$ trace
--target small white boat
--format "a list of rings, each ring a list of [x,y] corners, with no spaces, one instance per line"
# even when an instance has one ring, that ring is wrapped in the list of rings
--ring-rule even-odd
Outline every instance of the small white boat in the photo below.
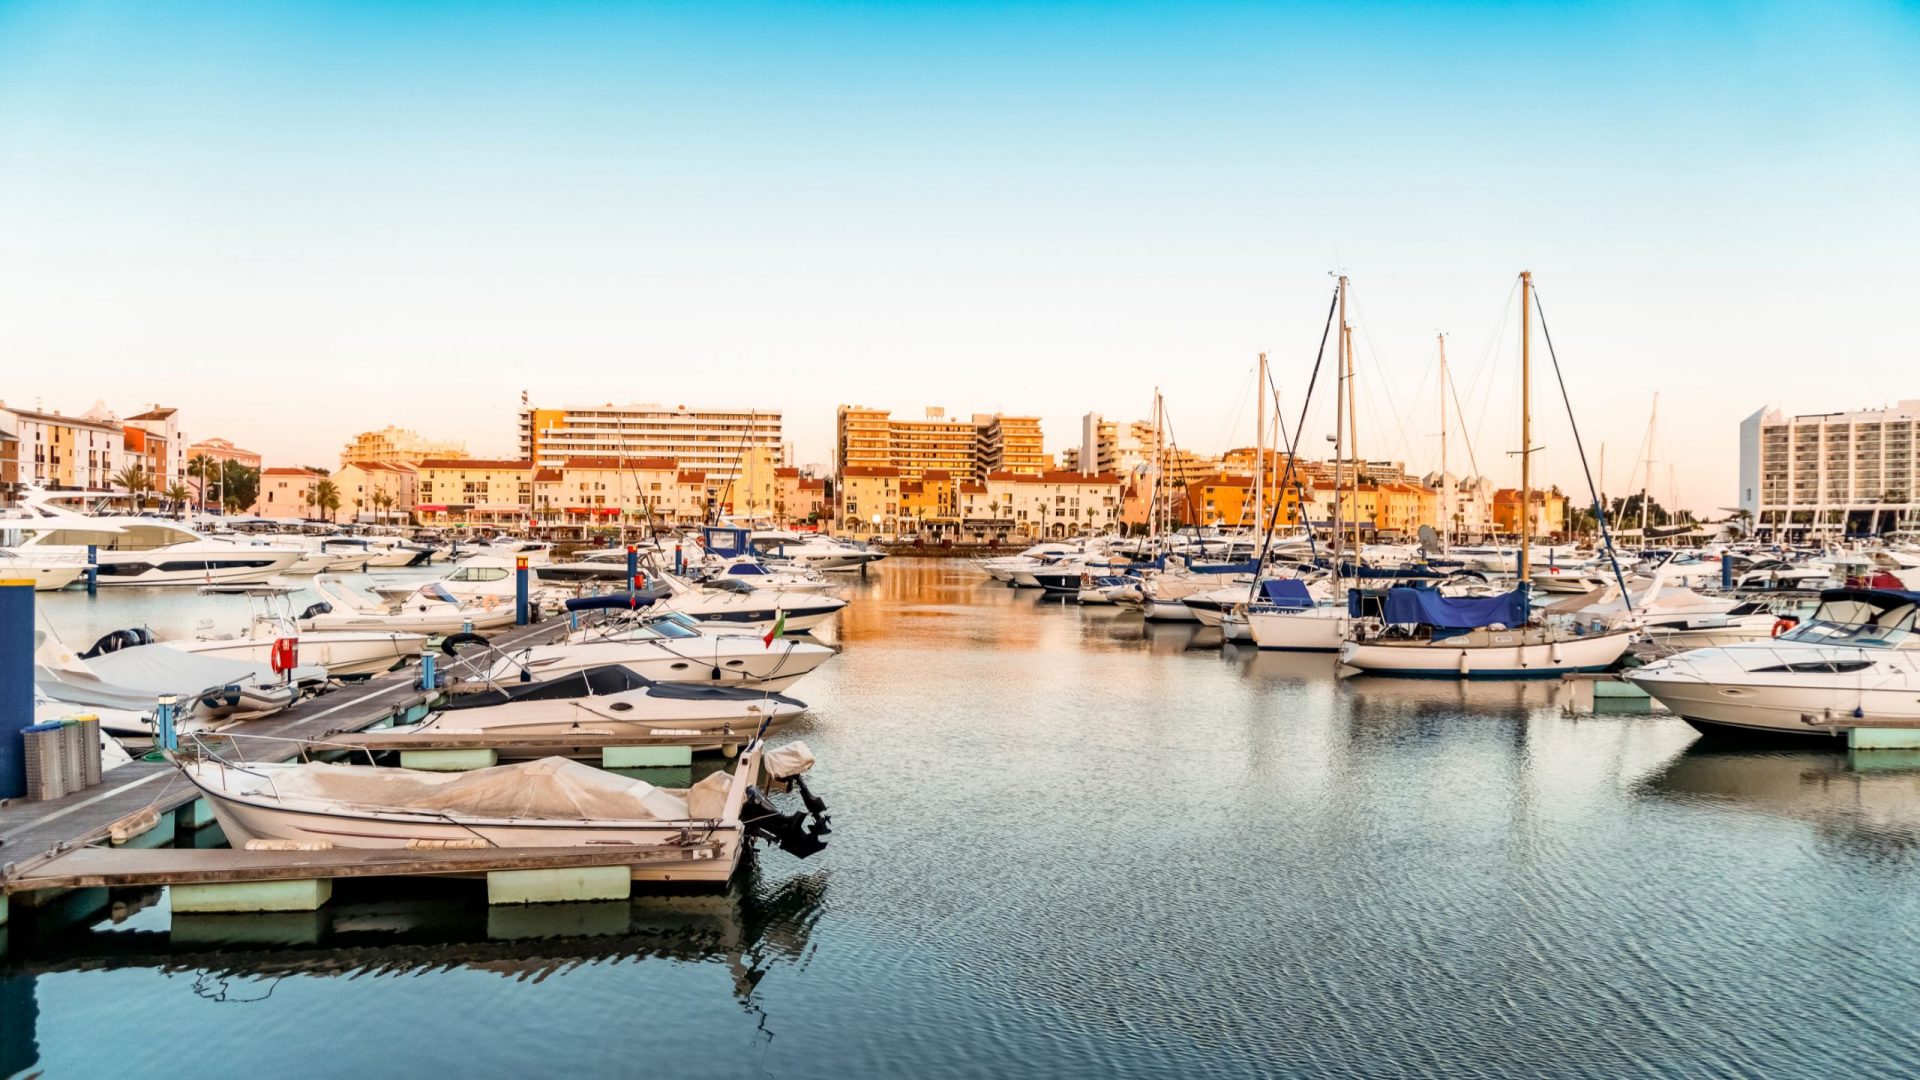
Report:
[[[270,665],[278,642],[293,639],[299,663],[323,666],[332,678],[351,678],[367,676],[395,669],[419,654],[428,642],[428,634],[390,630],[318,629],[302,630],[289,615],[257,610],[245,631],[231,636],[203,635],[195,639],[169,641],[165,643],[186,652]]]
[[[269,665],[193,654],[155,643],[145,631],[125,630],[109,633],[88,652],[75,655],[48,629],[36,628],[35,684],[46,697],[67,703],[150,715],[162,694],[177,697],[181,716],[205,721],[246,719],[275,713],[298,701],[304,686],[326,681],[326,670],[315,667],[296,668],[286,673],[274,673]]]
[[[717,772],[686,789],[662,788],[576,762],[554,757],[456,774],[322,762],[232,763],[213,757],[175,760],[181,771],[207,798],[229,841],[237,845],[257,840],[286,841],[355,849],[488,846],[508,849],[622,846],[668,849],[703,843],[718,847],[710,857],[638,864],[631,873],[635,880],[726,882],[732,875],[750,835],[781,835],[780,846],[802,857],[824,846],[824,804],[814,814],[814,829],[800,828],[799,814],[785,815],[751,790],[763,759],[758,742],[743,750],[733,772]],[[768,771],[778,779],[798,780],[813,758],[801,743],[767,753]],[[783,752],[791,763],[774,764]]]
[[[576,736],[584,732],[626,735],[696,732],[748,737],[791,720],[806,709],[804,702],[769,691],[726,685],[655,681],[619,665],[582,670],[529,683],[505,683],[493,688],[450,694],[440,709],[415,726],[395,730],[415,732],[481,732],[494,734]]]
[[[803,639],[787,638],[767,643],[757,634],[713,632],[710,628],[697,628],[676,617],[656,617],[591,626],[572,633],[561,643],[524,647],[498,657],[486,673],[486,682],[497,684],[518,680],[524,673],[539,680],[604,666],[621,666],[654,681],[739,686],[768,691],[784,691],[836,654],[833,648]]]
[[[36,591],[55,591],[84,578],[86,564],[78,558],[53,555],[24,556],[0,547],[0,580],[31,580]],[[6,523],[0,519],[0,528]]]
[[[408,634],[443,635],[463,632],[486,633],[510,627],[516,620],[515,604],[491,599],[464,603],[446,591],[439,582],[428,582],[395,603],[378,603],[360,596],[338,579],[323,574],[314,580],[314,590],[324,598],[301,614],[297,621],[302,632],[365,631]]]
[[[1318,603],[1306,584],[1296,579],[1270,579],[1262,582],[1261,602],[1247,607],[1245,618],[1254,641],[1261,649],[1286,651],[1335,652],[1342,648],[1351,632],[1352,621],[1345,608]]]
[[[805,632],[820,624],[846,606],[845,600],[815,593],[759,590],[735,581],[723,580],[700,588],[672,574],[660,574],[656,577],[667,586],[668,594],[655,601],[655,606],[662,610],[680,612],[702,622],[723,622],[751,630],[764,631],[783,619],[786,632]]]

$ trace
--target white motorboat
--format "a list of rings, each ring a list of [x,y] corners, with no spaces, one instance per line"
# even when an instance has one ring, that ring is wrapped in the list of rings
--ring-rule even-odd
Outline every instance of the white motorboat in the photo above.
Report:
[[[74,654],[48,628],[36,628],[35,684],[46,697],[67,703],[150,715],[162,694],[177,697],[182,717],[203,721],[239,720],[268,715],[288,707],[301,696],[303,686],[325,681],[326,671],[311,666],[275,674],[269,665],[193,654],[152,642],[144,631],[122,630],[108,634],[86,653]]]
[[[285,841],[358,849],[485,845],[506,848],[631,846],[666,849],[711,843],[679,859],[635,865],[633,879],[722,882],[731,877],[750,835],[780,835],[764,818],[779,815],[776,807],[752,790],[764,756],[758,742],[743,750],[733,772],[717,772],[686,789],[663,788],[557,757],[456,774],[323,762],[232,763],[213,757],[175,759],[183,774],[206,796],[229,841],[237,845],[256,840]],[[796,780],[813,759],[801,743],[766,753],[770,775]],[[826,818],[816,811],[813,830],[798,830],[799,814],[786,816],[799,834],[791,845],[781,834],[780,845],[801,858],[825,845]]]
[[[1052,542],[1034,545],[1017,554],[983,560],[978,563],[979,567],[996,581],[1017,585],[1014,579],[1017,574],[1042,567],[1061,558],[1079,556],[1084,546],[1078,543]],[[1037,581],[1025,587],[1039,587]]]
[[[672,574],[661,574],[656,576],[669,592],[655,601],[655,608],[666,611],[677,611],[703,622],[723,622],[751,630],[766,631],[783,618],[786,632],[805,632],[820,624],[846,606],[846,600],[814,593],[755,589],[743,583],[721,579],[702,588]]]
[[[766,691],[784,691],[836,654],[832,648],[811,641],[789,638],[766,642],[761,636],[747,633],[717,633],[693,627],[677,617],[652,617],[583,628],[557,644],[528,646],[497,657],[485,673],[485,682],[499,684],[521,679],[523,673],[535,679],[548,679],[588,669],[612,665],[628,668],[640,676],[662,682],[705,683],[728,686],[738,685]]]
[[[858,572],[886,558],[886,554],[854,541],[819,534],[801,533],[784,530],[759,530],[751,533],[748,544],[764,558],[790,563],[804,569],[834,572]]]
[[[722,562],[710,568],[707,580],[739,581],[756,590],[780,592],[819,592],[832,590],[838,586],[818,571],[801,569],[774,569],[753,558],[738,558]]]
[[[22,501],[23,516],[0,521],[0,528],[22,537],[9,551],[32,562],[78,563],[85,569],[90,549],[97,564],[97,582],[100,587],[171,585],[199,585],[219,581],[260,581],[287,570],[304,554],[298,547],[207,537],[177,522],[141,516],[79,515],[52,504],[61,493],[34,489]]]
[[[1530,625],[1525,587],[1497,597],[1446,597],[1436,590],[1397,587],[1380,592],[1358,592],[1350,596],[1349,614],[1355,616],[1354,636],[1340,648],[1341,663],[1364,672],[1384,675],[1459,678],[1534,678],[1604,670],[1618,661],[1632,641],[1633,628],[1594,621],[1564,625]]]
[[[1898,727],[1920,722],[1920,638],[1914,634],[1920,595],[1897,590],[1841,589],[1824,592],[1812,618],[1774,639],[1690,650],[1626,672],[1624,677],[1703,732],[1724,735],[1831,740],[1845,736],[1845,728],[1881,720]]]
[[[395,669],[421,652],[428,640],[428,634],[380,629],[301,629],[290,615],[258,609],[244,631],[230,636],[203,635],[191,640],[166,641],[169,646],[188,652],[270,665],[279,641],[294,640],[298,663],[323,666],[332,678],[351,678],[367,676]],[[268,596],[260,596],[262,603],[270,603]]]
[[[796,717],[807,708],[802,701],[768,691],[737,686],[651,680],[621,665],[580,670],[530,683],[507,683],[491,688],[450,694],[439,710],[405,731],[479,732],[520,736],[556,736],[556,749],[584,733],[627,735],[694,732],[732,736],[736,742]]]
[[[471,602],[462,602],[437,581],[421,585],[397,601],[384,603],[365,599],[337,578],[324,574],[314,579],[313,588],[323,599],[299,615],[297,623],[302,633],[319,632],[370,631],[386,633],[440,635],[468,632],[483,634],[513,626],[517,615],[514,603],[487,597]]]
[[[31,580],[36,591],[51,591],[60,589],[81,579],[86,571],[84,562],[75,557],[44,555],[30,557],[21,555],[0,547],[0,580]]]
[[[474,602],[512,605],[516,602],[518,587],[518,569],[514,558],[491,555],[464,557],[436,581],[445,591],[462,603]],[[557,587],[541,578],[539,567],[530,563],[528,573],[529,603],[551,603],[572,594],[572,590]],[[411,582],[385,583],[372,586],[371,591],[390,600],[406,599],[422,587],[417,579]]]

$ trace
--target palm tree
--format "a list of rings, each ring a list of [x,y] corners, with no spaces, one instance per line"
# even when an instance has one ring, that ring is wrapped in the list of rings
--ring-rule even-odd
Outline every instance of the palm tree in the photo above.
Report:
[[[199,480],[199,500],[202,513],[207,511],[207,487],[218,475],[220,470],[217,462],[207,454],[201,452],[188,461],[186,470],[189,475]]]
[[[183,483],[175,482],[166,489],[165,496],[169,503],[177,520],[181,517],[185,508],[189,505],[193,495],[193,490]]]
[[[330,480],[322,479],[312,488],[313,500],[316,506],[326,513],[328,520],[335,520],[335,516],[342,505],[342,500],[338,487]]]
[[[378,512],[380,519],[383,523],[387,520],[387,512],[392,506],[395,500],[393,496],[383,491],[375,491],[371,497],[372,501]]]
[[[111,482],[123,488],[135,497],[136,509],[144,508],[144,493],[152,487],[152,481],[142,466],[136,464],[124,467],[112,476]]]

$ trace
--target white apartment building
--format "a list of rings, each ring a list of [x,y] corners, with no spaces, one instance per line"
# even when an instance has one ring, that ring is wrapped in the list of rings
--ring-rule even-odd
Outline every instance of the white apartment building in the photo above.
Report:
[[[1781,540],[1817,534],[1876,533],[1906,526],[1920,509],[1920,400],[1908,399],[1889,407],[1829,413],[1789,415],[1777,408],[1764,407],[1744,420],[1740,426],[1739,506],[1752,514],[1755,530],[1762,538]]]
[[[569,458],[594,457],[625,459],[673,458],[682,470],[705,472],[707,481],[723,484],[737,476],[744,450],[766,447],[781,467],[787,464],[781,413],[774,409],[701,409],[653,404],[610,404],[539,408],[523,404],[518,419],[518,455],[542,468],[562,468]]]

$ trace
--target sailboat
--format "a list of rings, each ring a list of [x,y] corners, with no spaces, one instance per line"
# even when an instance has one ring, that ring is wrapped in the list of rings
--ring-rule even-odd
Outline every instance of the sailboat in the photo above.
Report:
[[[1533,516],[1530,341],[1532,293],[1531,272],[1521,272],[1521,510],[1517,588],[1496,597],[1447,597],[1432,589],[1398,587],[1379,592],[1357,590],[1349,595],[1349,612],[1360,628],[1356,637],[1341,648],[1343,664],[1367,673],[1462,678],[1525,678],[1604,670],[1620,660],[1635,633],[1631,625],[1576,622],[1565,626],[1536,623],[1530,608],[1531,544],[1535,526]]]

